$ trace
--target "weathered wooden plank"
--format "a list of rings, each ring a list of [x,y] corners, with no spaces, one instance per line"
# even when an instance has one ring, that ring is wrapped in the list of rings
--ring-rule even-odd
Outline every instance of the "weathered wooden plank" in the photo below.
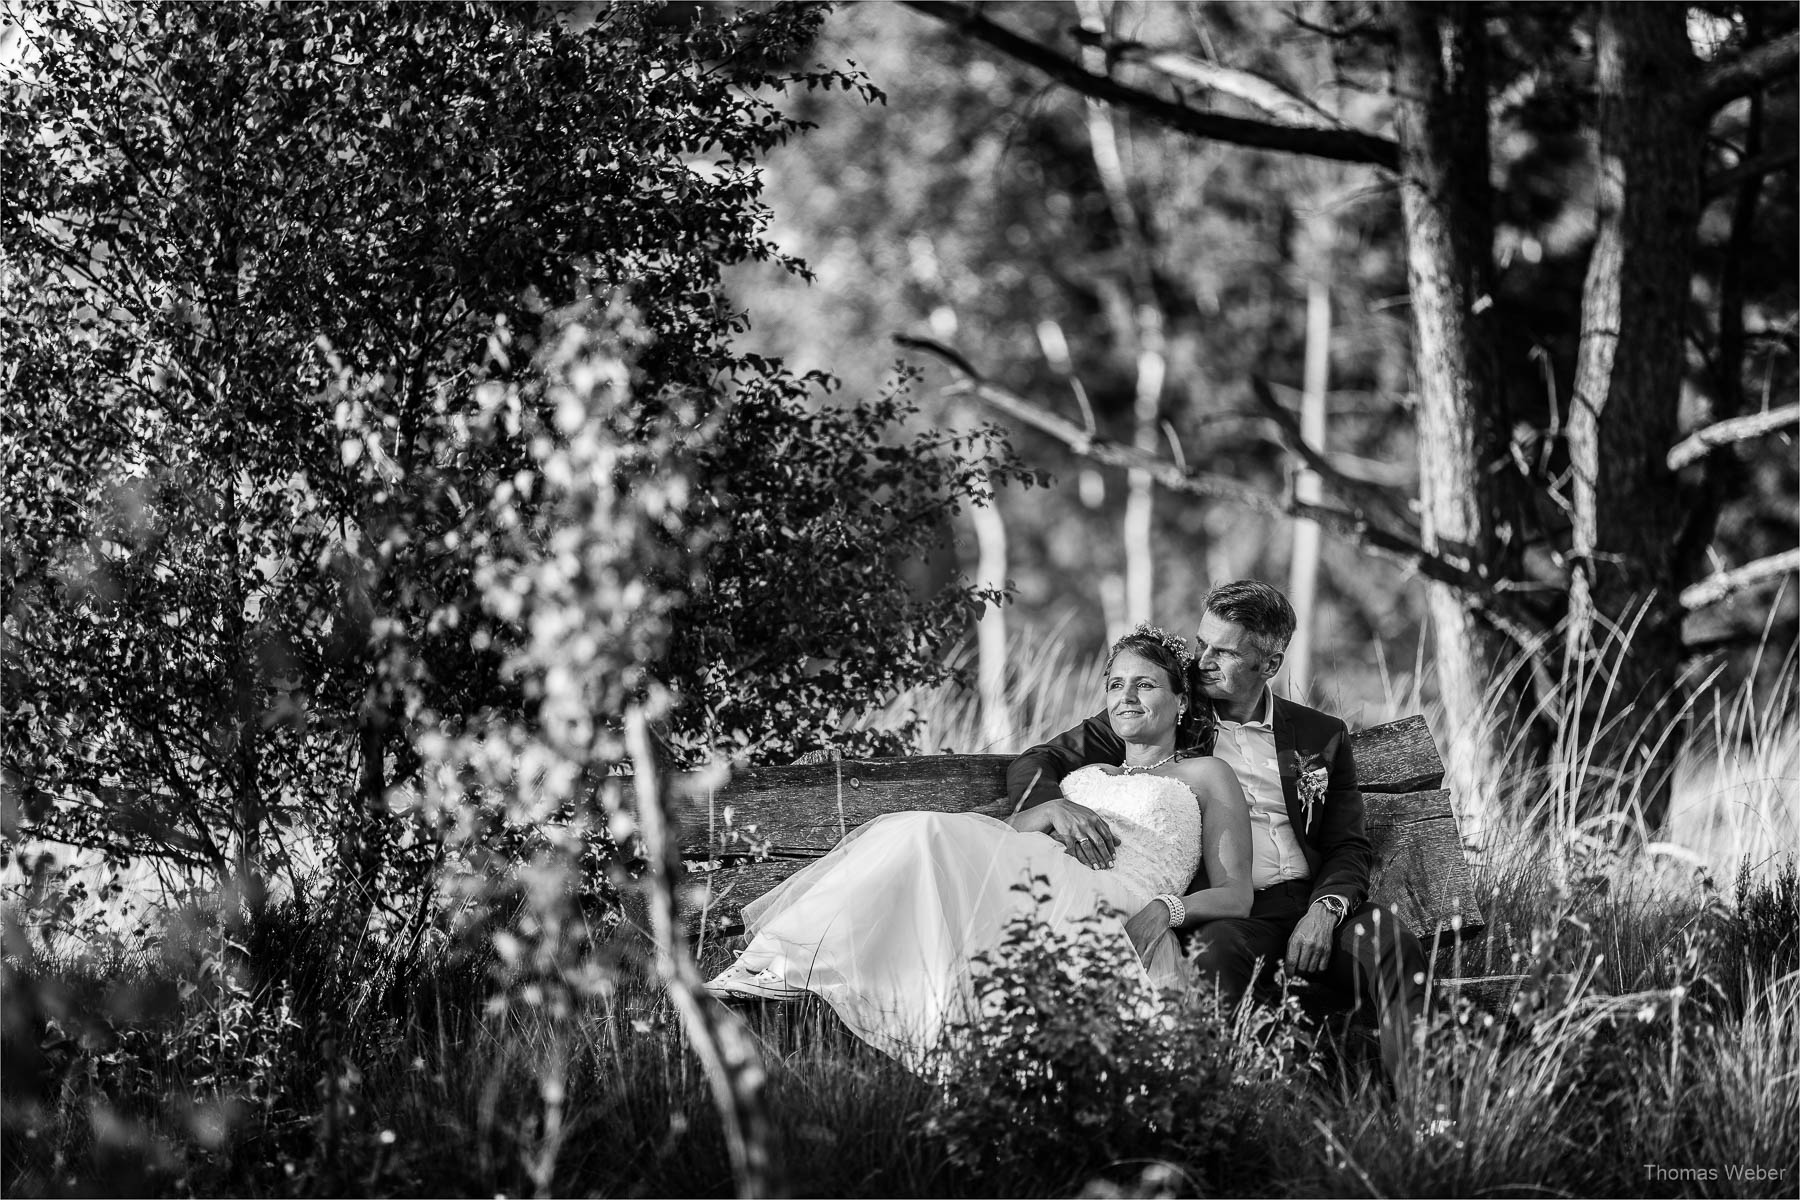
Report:
[[[1371,898],[1393,910],[1419,938],[1428,942],[1440,932],[1445,939],[1470,935],[1487,923],[1477,904],[1473,883],[1454,818],[1447,816],[1395,825],[1371,826],[1368,834],[1380,860],[1371,883]]]
[[[720,790],[695,789],[684,812],[685,844],[692,855],[744,846],[743,834],[749,831],[777,846],[796,849],[827,849],[846,831],[882,813],[910,810],[1005,813],[1005,771],[1010,755],[946,755],[888,759],[855,759],[741,770]],[[1403,793],[1435,785],[1442,777],[1442,764],[1424,719],[1414,716],[1352,735],[1361,784],[1371,796]]]
[[[1415,715],[1351,734],[1352,749],[1356,760],[1359,785],[1363,791],[1373,793],[1403,793],[1435,788],[1442,782],[1444,767],[1430,730],[1423,717]]]
[[[1387,829],[1421,821],[1455,817],[1450,791],[1442,789],[1405,793],[1385,793],[1373,792],[1365,794],[1365,822],[1373,838],[1376,829]]]
[[[883,813],[913,810],[947,812],[988,811],[990,815],[1005,812],[1005,755],[946,755],[883,759],[846,759],[833,763],[747,769],[733,775],[726,787],[715,793],[699,792],[688,799],[684,813],[684,845],[689,853],[709,853],[743,844],[742,835],[751,830],[781,848],[827,850],[848,831]]]

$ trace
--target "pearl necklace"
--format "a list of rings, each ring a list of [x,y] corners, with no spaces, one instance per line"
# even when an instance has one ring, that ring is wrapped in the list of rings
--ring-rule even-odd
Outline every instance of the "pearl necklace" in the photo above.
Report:
[[[1122,773],[1127,774],[1147,773],[1155,770],[1175,760],[1178,752],[1174,752],[1158,762],[1143,766],[1121,765]]]

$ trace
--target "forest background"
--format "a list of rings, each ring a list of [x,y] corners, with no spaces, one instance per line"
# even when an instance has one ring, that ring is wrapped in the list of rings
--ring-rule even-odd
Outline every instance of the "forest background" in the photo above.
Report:
[[[1621,1190],[1643,1161],[1793,1158],[1795,719],[1795,11],[1792,5],[692,5],[136,7],[49,3],[6,7],[4,271],[4,812],[7,847],[5,1158],[8,1191],[776,1190],[1066,1190],[1146,1156],[1243,1191]],[[890,1077],[821,1027],[799,1072],[766,1076],[769,1046],[699,993],[670,767],[715,784],[729,762],[778,762],[819,747],[857,753],[1018,748],[1091,712],[1099,647],[1140,617],[1189,631],[1205,584],[1248,574],[1288,585],[1307,619],[1282,685],[1360,723],[1424,709],[1442,741],[1496,931],[1480,954],[1538,982],[1499,1026],[1459,1009],[1417,1078],[1379,1095],[1355,1072],[1307,1092],[1275,1058],[1203,1021],[1163,1041],[1101,1031],[1091,997],[1069,993],[1069,1021],[970,1068],[963,1092]],[[868,1158],[807,1150],[840,1117]],[[1040,1157],[1030,1136],[1057,1112],[1085,1124]],[[1067,1088],[1118,1101],[1063,1113]],[[1028,960],[1000,984],[1043,994]],[[1547,1120],[1570,1153],[1546,1166]]]
[[[1656,570],[1648,568],[1586,652],[1576,647],[1567,600],[1582,572],[1570,423],[1594,390],[1575,381],[1598,318],[1588,309],[1601,141],[1591,42],[1574,11],[1535,10],[1490,47],[1491,191],[1470,223],[1489,228],[1495,265],[1471,303],[1497,327],[1488,368],[1505,400],[1456,413],[1483,475],[1505,477],[1524,494],[1483,498],[1508,514],[1488,524],[1491,559],[1458,542],[1421,472],[1421,436],[1443,401],[1416,369],[1402,186],[1352,146],[1341,161],[1266,147],[1239,130],[1197,135],[1145,104],[1097,103],[1052,80],[1039,51],[1059,46],[1069,67],[1200,96],[1271,131],[1376,129],[1395,118],[1383,60],[1356,34],[1331,33],[1281,7],[1009,6],[1004,26],[1039,50],[997,49],[961,30],[954,10],[931,23],[901,4],[846,8],[823,35],[833,51],[863,64],[887,92],[880,107],[817,95],[801,111],[821,128],[771,157],[772,235],[814,266],[811,283],[756,268],[732,280],[757,344],[808,367],[836,361],[852,392],[874,388],[892,366],[874,353],[889,335],[926,340],[962,358],[898,346],[947,422],[1008,411],[1023,458],[1057,477],[1049,493],[1006,492],[959,526],[958,557],[931,567],[1016,586],[1009,606],[986,613],[978,661],[990,664],[988,695],[1052,636],[1089,653],[1139,619],[1188,628],[1208,584],[1247,575],[1282,583],[1306,613],[1279,686],[1355,720],[1399,693],[1450,711],[1440,728],[1490,727],[1499,752],[1483,758],[1475,734],[1447,735],[1473,821],[1500,771],[1557,789],[1529,769],[1555,734],[1524,727],[1580,723],[1604,677],[1637,705],[1692,724],[1697,693],[1749,683],[1766,704],[1792,703],[1775,681],[1796,636],[1796,481],[1791,429],[1744,442],[1698,474],[1640,444],[1609,449],[1636,464],[1608,504],[1629,509],[1655,496],[1688,516],[1664,530],[1690,549],[1662,556],[1659,611],[1640,610]],[[1758,413],[1791,416],[1792,354],[1779,345],[1793,324],[1795,214],[1779,173],[1755,167],[1754,202],[1725,186],[1740,160],[1730,151],[1712,167],[1690,251],[1692,275],[1662,287],[1663,325],[1682,339],[1659,384],[1623,383],[1606,421],[1643,426],[1651,409],[1669,446],[1711,422]],[[1507,637],[1451,620],[1438,642],[1467,641],[1484,663],[1474,698],[1446,694],[1430,616],[1433,574],[1381,533],[1505,581],[1524,605]],[[1736,131],[1771,165],[1790,154],[1785,92],[1722,115],[1710,154]],[[1044,733],[990,699],[983,728],[994,748],[1014,748]],[[1510,708],[1505,695],[1536,672],[1583,696],[1566,712],[1541,689]],[[1695,587],[1753,562],[1765,568],[1749,592]],[[1227,486],[1179,491],[1158,486],[1171,465]],[[1691,9],[1687,34],[1701,45],[1726,33],[1707,10]],[[1322,501],[1359,525],[1296,520],[1297,506]],[[1070,446],[1070,426],[1125,453],[1096,457]],[[1622,676],[1618,658],[1667,660],[1641,679]],[[1019,405],[1066,422],[1052,433],[1018,417]],[[1654,829],[1666,802],[1649,782],[1643,798]],[[1480,597],[1454,587],[1450,608],[1480,612]],[[1355,12],[1333,9],[1318,21],[1357,31]],[[1668,767],[1666,734],[1646,775]]]

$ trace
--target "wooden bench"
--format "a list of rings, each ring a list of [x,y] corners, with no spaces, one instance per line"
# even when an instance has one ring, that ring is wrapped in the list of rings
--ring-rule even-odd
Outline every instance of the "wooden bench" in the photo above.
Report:
[[[741,907],[832,848],[844,834],[876,816],[905,810],[1009,814],[1004,775],[1011,755],[942,755],[881,759],[851,759],[739,770],[722,789],[692,788],[685,799],[683,857],[701,878],[688,907],[692,931],[701,939],[742,933]],[[1443,763],[1424,719],[1414,716],[1351,734],[1367,815],[1367,831],[1381,862],[1372,880],[1371,897],[1391,908],[1445,962],[1447,948],[1485,928],[1448,792],[1442,789]],[[1439,987],[1492,1006],[1510,996],[1516,976],[1439,979]]]

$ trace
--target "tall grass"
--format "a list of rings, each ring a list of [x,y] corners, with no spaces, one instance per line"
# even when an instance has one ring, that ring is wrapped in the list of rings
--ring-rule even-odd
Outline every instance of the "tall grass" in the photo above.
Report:
[[[993,742],[986,733],[980,698],[973,687],[951,683],[906,690],[884,706],[858,717],[855,728],[898,729],[910,716],[918,719],[912,751],[916,753],[1015,753],[1076,725],[1101,709],[1104,648],[1077,648],[1066,635],[1066,624],[1059,624],[1040,634],[1014,624],[1008,627],[1003,727],[1009,731],[1005,738]],[[964,644],[951,652],[949,664],[973,672],[974,648]]]

